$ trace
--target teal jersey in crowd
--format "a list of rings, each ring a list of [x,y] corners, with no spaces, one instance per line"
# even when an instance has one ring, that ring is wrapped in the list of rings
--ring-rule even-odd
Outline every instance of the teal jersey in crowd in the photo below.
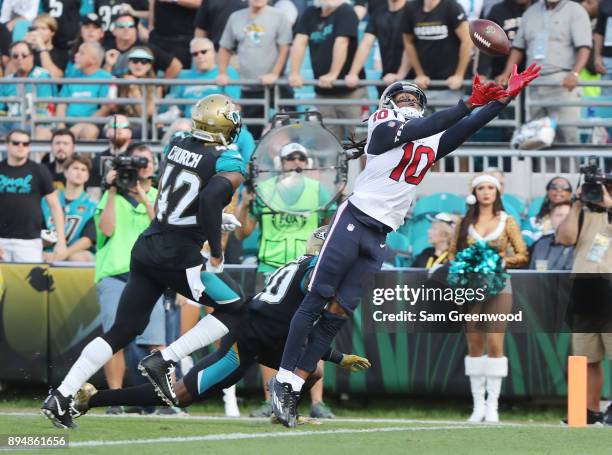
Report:
[[[84,82],[75,84],[64,84],[60,92],[60,97],[77,98],[108,98],[109,84],[88,84]],[[99,108],[98,104],[77,104],[69,103],[66,115],[70,117],[89,117],[94,115]],[[90,75],[84,75],[80,70],[76,69],[70,73],[69,77],[73,78],[90,79],[113,79],[111,74],[101,69]]]
[[[37,97],[52,97],[57,95],[56,85],[52,83],[48,84],[37,84],[35,87]],[[6,103],[2,102],[0,105],[0,111],[5,111],[10,116],[19,116],[21,113],[21,102],[12,103],[14,102]],[[0,85],[0,97],[20,96],[21,95],[18,91],[17,85],[5,84]],[[52,79],[50,73],[46,70],[40,67],[36,66],[32,70],[26,77],[36,79]],[[26,97],[26,108],[29,115],[31,113],[32,101],[28,94],[33,93],[33,85],[28,83],[25,87]],[[47,107],[49,103],[37,103],[36,110],[38,114],[45,115],[49,113]],[[15,73],[11,73],[4,79],[11,79],[17,77]]]
[[[83,231],[88,222],[92,220],[95,213],[97,204],[84,190],[77,199],[70,201],[66,201],[64,191],[58,191],[59,200],[64,214],[65,234],[68,247],[82,237]],[[42,198],[42,209],[45,222],[47,229],[55,230],[53,223],[49,206],[46,199]]]
[[[242,125],[241,131],[240,132],[234,143],[237,147],[239,152],[242,156],[243,160],[245,164],[249,162],[253,153],[255,149],[255,141],[252,134],[248,129],[246,125]]]
[[[200,72],[194,69],[182,70],[179,74],[177,78],[186,80],[197,79],[204,81],[210,81],[210,84],[184,85],[180,85],[172,86],[167,98],[175,98],[179,99],[184,98],[195,100],[193,104],[179,104],[178,106],[186,118],[190,117],[192,108],[196,101],[206,96],[214,94],[224,94],[233,99],[238,99],[240,96],[240,89],[237,85],[232,86],[220,87],[216,85],[215,80],[218,75],[218,68],[216,67],[211,70],[206,72]],[[227,73],[231,81],[239,79],[238,73],[232,68],[228,67]]]

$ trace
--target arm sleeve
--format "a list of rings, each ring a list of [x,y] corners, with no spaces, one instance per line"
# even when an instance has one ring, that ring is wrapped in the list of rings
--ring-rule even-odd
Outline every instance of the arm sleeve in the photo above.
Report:
[[[330,347],[322,357],[322,360],[331,362],[336,364],[340,364],[343,358],[343,354],[340,352]]]
[[[50,171],[44,166],[40,165],[40,192],[43,197],[51,194],[54,190],[53,184],[53,180]]]
[[[232,14],[228,20],[226,24],[219,42],[219,46],[231,51],[235,50],[236,46],[236,39],[232,31],[233,24],[234,20],[234,14]]]
[[[436,155],[436,161],[447,155],[456,149],[472,135],[498,115],[507,105],[499,101],[495,101],[488,104],[477,112],[461,120],[444,132],[440,139],[438,151]]]
[[[525,31],[526,23],[525,19],[525,15],[523,15],[521,23],[511,44],[511,47],[524,51],[526,47]]]
[[[339,8],[338,14],[336,16],[337,18],[334,25],[334,37],[347,37],[352,38],[357,37],[358,22],[358,18],[352,7],[346,4]]]
[[[513,247],[514,253],[513,255],[504,257],[507,266],[511,268],[520,268],[528,263],[529,259],[527,247],[522,237],[518,224],[514,218],[509,214],[506,227],[510,243]]]
[[[281,13],[281,19],[276,40],[278,45],[291,45],[293,38],[292,28],[286,15]]]
[[[371,155],[379,155],[393,148],[405,143],[437,134],[445,130],[450,127],[470,113],[470,111],[464,102],[460,101],[455,107],[439,111],[425,118],[412,119],[405,122],[400,122],[394,121],[397,126],[393,126],[393,120],[379,124],[373,131],[368,144],[367,153]]]
[[[467,20],[465,12],[463,7],[457,2],[449,3],[448,16],[448,20],[450,25],[449,29],[455,30],[459,25]]]
[[[310,25],[312,22],[311,16],[313,16],[313,12],[317,14],[316,10],[313,8],[308,8],[304,13],[302,17],[298,19],[298,21],[295,27],[295,34],[302,34],[310,37]]]
[[[230,181],[224,177],[219,175],[214,175],[200,193],[199,201],[199,216],[200,222],[209,244],[212,256],[217,257],[222,257],[221,236],[221,229],[222,213],[223,209],[231,200],[234,190]]]
[[[242,174],[243,176],[246,175],[246,166],[241,154],[237,149],[237,147],[231,144],[228,149],[223,152],[218,158],[216,162],[216,173],[227,172],[237,172]]]
[[[92,216],[86,223],[81,234],[81,238],[89,238],[94,246],[96,243],[96,233],[95,224]]]
[[[577,6],[575,16],[572,21],[573,25],[570,29],[571,30],[572,40],[574,48],[586,47],[587,48],[592,48],[592,34],[590,22],[588,14],[584,8],[579,5],[574,5]]]
[[[412,10],[413,6],[409,1],[404,8],[403,16],[402,20],[403,24],[402,33],[407,34],[414,34],[414,24],[413,22],[414,14]]]

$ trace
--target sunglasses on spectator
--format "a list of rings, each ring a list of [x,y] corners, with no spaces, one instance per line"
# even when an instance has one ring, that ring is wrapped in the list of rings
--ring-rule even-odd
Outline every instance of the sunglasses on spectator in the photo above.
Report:
[[[133,28],[135,27],[135,23],[133,22],[117,22],[113,25],[118,28]]]
[[[142,58],[131,58],[130,57],[129,62],[141,64],[150,64],[152,63],[150,59]]]
[[[201,54],[204,55],[205,55],[210,51],[213,49],[202,49],[204,50],[199,50],[192,52],[191,51],[191,56],[194,57],[196,57]]]
[[[32,55],[31,53],[13,53],[12,55],[11,53],[11,58],[16,59],[24,59]]]
[[[571,190],[570,186],[566,185],[556,184],[552,184],[549,186],[549,190],[560,190],[569,191]]]
[[[30,142],[28,141],[18,141],[12,140],[10,141],[13,146],[22,146],[26,147],[30,146]]]
[[[294,161],[298,160],[304,162],[308,161],[307,160],[307,157],[304,155],[300,153],[293,153],[295,154],[287,155],[289,156],[283,158],[283,160],[288,161]]]

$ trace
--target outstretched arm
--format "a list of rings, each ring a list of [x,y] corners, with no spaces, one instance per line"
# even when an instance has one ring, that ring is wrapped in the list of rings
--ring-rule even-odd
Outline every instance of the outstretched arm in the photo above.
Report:
[[[352,372],[355,372],[367,369],[371,367],[369,360],[354,354],[344,354],[330,347],[328,351],[323,355],[322,360],[338,364],[339,366]]]

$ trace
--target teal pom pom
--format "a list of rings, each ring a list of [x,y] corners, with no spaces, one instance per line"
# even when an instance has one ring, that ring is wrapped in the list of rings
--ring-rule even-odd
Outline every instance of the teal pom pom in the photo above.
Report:
[[[505,286],[509,275],[505,271],[503,265],[503,260],[496,250],[491,247],[484,241],[479,241],[471,246],[459,252],[456,256],[455,260],[451,262],[448,275],[448,281],[451,286],[475,289],[479,288],[484,289],[486,294],[489,296],[497,295]]]

